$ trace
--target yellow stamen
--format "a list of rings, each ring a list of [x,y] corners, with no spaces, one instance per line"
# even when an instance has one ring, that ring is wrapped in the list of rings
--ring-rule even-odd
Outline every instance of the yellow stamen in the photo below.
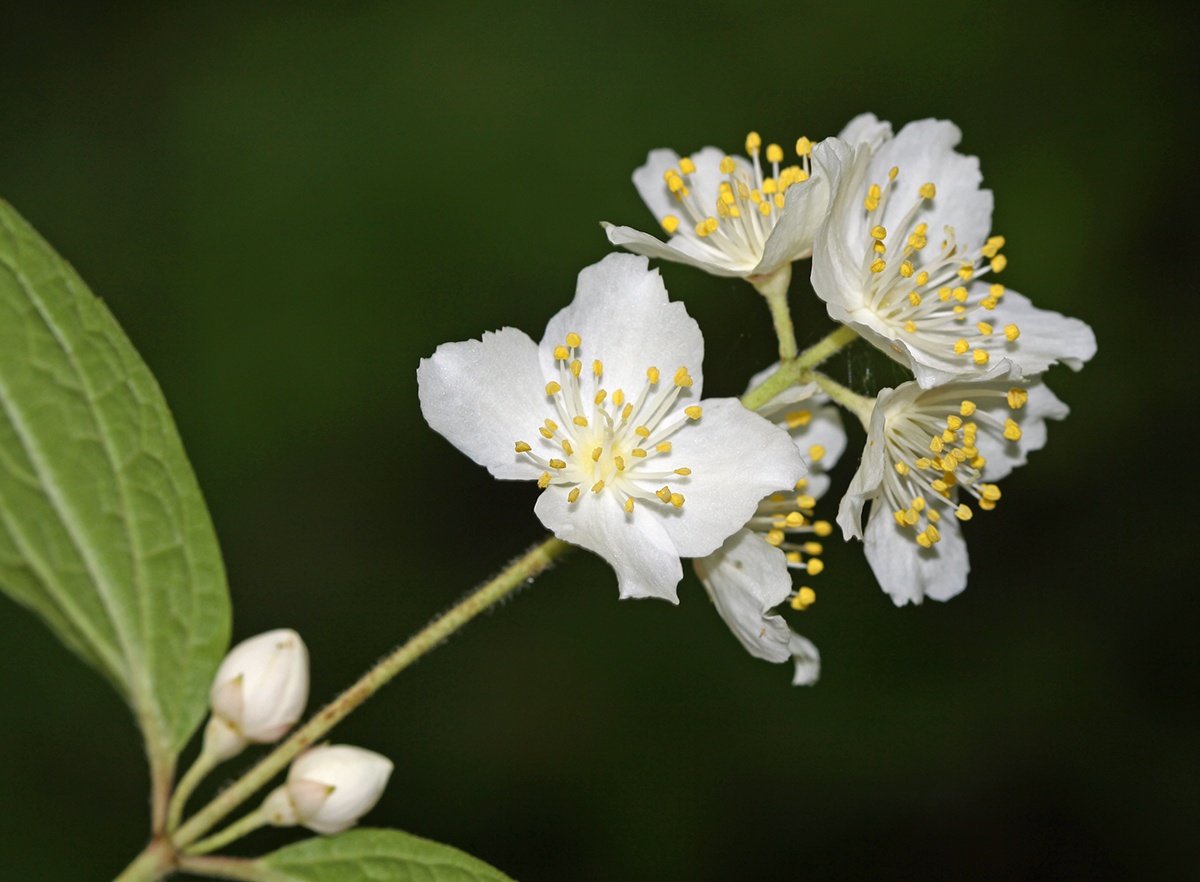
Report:
[[[980,349],[975,349],[973,353],[973,358],[976,364],[983,365],[989,362],[990,357],[987,351]]]
[[[761,145],[761,137],[757,132],[751,131],[746,138],[745,145],[747,152],[752,155],[758,151]]]
[[[573,448],[569,440],[563,439],[561,443],[564,451],[568,456],[573,455]]]
[[[675,470],[675,474],[682,476],[689,476],[691,473],[691,469],[685,467],[683,468],[679,468]]]
[[[777,547],[784,541],[785,535],[782,530],[774,529],[767,533],[765,539],[770,544]]]
[[[997,254],[990,262],[990,267],[993,272],[999,273],[1007,266],[1007,258],[1003,255]]]
[[[919,195],[925,199],[933,199],[936,195],[936,186],[932,183],[926,183],[919,188]]]
[[[685,157],[680,160],[680,171],[685,174],[689,174],[694,173],[696,168],[693,161],[689,158]]]
[[[824,568],[823,562],[817,558],[810,558],[807,562],[807,569],[810,576],[818,575]]]
[[[554,358],[557,360],[568,360],[570,353],[567,347],[560,344],[555,346],[554,353]]]
[[[671,214],[662,219],[661,224],[665,232],[669,235],[673,235],[675,232],[679,225],[679,219]]]
[[[651,435],[649,428],[643,425],[644,426],[638,426],[635,430],[635,434],[643,438],[647,438]]]
[[[911,320],[905,322],[904,328],[907,332],[911,333],[915,333],[917,330],[917,326],[915,322]]]
[[[818,462],[825,454],[825,448],[821,445],[812,445],[809,449],[809,455],[812,462]]]
[[[625,470],[625,463],[623,457],[619,456],[614,456],[614,462],[618,470]]]
[[[813,146],[811,141],[806,137],[801,136],[797,141],[795,147],[797,154],[802,157],[810,154]]]
[[[870,265],[870,272],[877,274],[883,271],[886,267],[886,263],[882,258],[878,258]]]
[[[539,427],[539,431],[542,436],[548,439],[552,439],[554,433],[549,429],[545,427]]]
[[[796,498],[796,504],[803,509],[811,509],[815,507],[816,503],[815,498],[809,495],[801,495]]]
[[[647,371],[647,376],[651,384],[653,385],[658,383],[660,374],[658,369],[655,367],[650,367]]]
[[[875,225],[870,231],[870,236],[877,240],[882,240],[886,238],[887,233],[886,228],[880,225]]]
[[[552,381],[546,384],[545,390],[547,395],[553,395],[561,391],[561,386],[556,382]]]
[[[674,380],[675,385],[681,387],[690,387],[693,383],[692,379],[688,373],[686,367],[680,367],[675,375]]]
[[[540,488],[545,489],[549,485],[551,478],[550,472],[544,472],[537,480],[537,484]]]
[[[647,452],[641,448],[634,448],[630,453],[635,457],[643,457],[647,456]]]
[[[980,333],[985,336],[990,335],[993,331],[993,326],[985,322],[978,322],[977,327]]]
[[[1014,324],[1005,325],[1005,336],[1007,340],[1011,342],[1016,340],[1019,337],[1020,333],[1018,326]]]
[[[581,345],[581,338],[577,333],[571,332],[566,335],[566,342],[569,347],[576,348]]]
[[[1010,418],[1005,421],[1005,427],[1003,435],[1007,440],[1016,441],[1020,439],[1022,435],[1021,429],[1017,423]]]
[[[831,523],[827,521],[817,521],[812,524],[814,533],[819,537],[828,537],[832,532],[833,528]]]
[[[672,505],[677,508],[681,508],[685,501],[685,497],[678,493],[672,493],[669,500]]]
[[[627,497],[625,504],[625,509],[626,513],[632,513],[634,509],[634,501],[633,497]]]
[[[687,417],[693,420],[698,420],[702,414],[702,407],[693,405],[685,408],[684,412]]]
[[[587,418],[581,415],[576,415],[572,420],[575,425],[582,427],[586,427],[588,424]]]
[[[568,499],[569,503],[575,503],[578,499],[580,494],[580,490],[577,486],[576,488],[572,489],[568,495]]]
[[[566,468],[566,464],[563,460],[557,459],[551,459],[549,462],[549,466],[554,469],[559,470]]]
[[[517,453],[529,452],[532,449],[530,445],[522,441],[517,441],[515,447]]]
[[[1010,409],[1020,409],[1028,401],[1028,391],[1014,387],[1007,392],[1007,402]]]
[[[913,276],[914,272],[914,268],[911,261],[906,260],[902,262],[900,271],[902,276],[909,278]]]
[[[726,156],[720,161],[720,171],[724,174],[730,174],[735,170],[736,164],[732,157]]]
[[[592,450],[591,457],[594,462],[598,462],[599,459],[603,451],[603,447],[597,447]]]
[[[655,448],[657,452],[663,453],[668,452],[672,449],[672,445],[670,441],[666,441],[659,444]]]
[[[582,368],[582,363],[578,358],[570,362],[569,368],[570,372],[577,378],[580,376]]]
[[[953,347],[954,353],[960,355],[966,353],[970,347],[966,340],[961,338],[956,341]]]

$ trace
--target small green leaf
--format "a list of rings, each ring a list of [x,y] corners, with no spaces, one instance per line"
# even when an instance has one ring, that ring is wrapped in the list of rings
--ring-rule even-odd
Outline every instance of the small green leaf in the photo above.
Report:
[[[285,847],[254,862],[264,871],[263,879],[273,882],[403,882],[514,882],[509,877],[489,865],[454,848],[398,831],[382,829],[356,829],[334,836],[313,838]]]
[[[168,769],[204,716],[211,679],[229,643],[230,611],[224,569],[210,517],[159,386],[113,317],[73,270],[8,203],[0,202],[0,589],[41,616],[66,645],[101,671],[129,702],[146,737],[148,754],[159,769]]]

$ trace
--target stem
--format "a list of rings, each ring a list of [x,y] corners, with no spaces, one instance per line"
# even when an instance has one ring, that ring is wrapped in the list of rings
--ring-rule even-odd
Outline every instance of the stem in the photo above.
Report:
[[[753,278],[749,280],[766,300],[771,313],[779,343],[780,359],[785,363],[795,358],[798,351],[787,298],[787,294],[791,276],[791,262],[784,264],[771,275]]]
[[[157,837],[165,834],[169,799],[175,772],[175,757],[171,755],[164,755],[152,750],[150,754],[151,778],[151,815],[153,835]]]
[[[551,536],[509,565],[506,569],[437,619],[384,659],[277,747],[239,780],[221,793],[178,829],[173,839],[179,849],[191,844],[285,768],[295,756],[318,740],[346,716],[397,674],[482,611],[546,569],[571,546]]]
[[[187,801],[197,786],[222,759],[213,752],[207,749],[206,743],[196,760],[180,781],[171,799],[168,813],[166,830],[171,833],[178,827]]]
[[[808,379],[815,382],[829,395],[831,399],[845,407],[857,416],[864,428],[869,432],[872,413],[877,399],[862,396],[839,384],[825,375],[815,371],[807,371]]]
[[[201,857],[184,855],[179,859],[179,870],[197,875],[224,879],[243,880],[247,882],[287,882],[286,878],[275,871],[265,867],[252,860],[222,857]]]
[[[190,855],[199,855],[214,851],[244,836],[268,823],[270,818],[270,814],[261,807],[226,827],[220,832],[188,847],[186,852]]]
[[[783,362],[773,375],[742,397],[743,406],[756,411],[781,392],[804,379],[811,382],[814,378],[809,369],[817,366],[845,346],[858,338],[858,333],[843,325],[806,350],[793,360]]]
[[[155,839],[113,882],[155,882],[170,873],[176,866],[176,856],[170,843],[164,839]]]

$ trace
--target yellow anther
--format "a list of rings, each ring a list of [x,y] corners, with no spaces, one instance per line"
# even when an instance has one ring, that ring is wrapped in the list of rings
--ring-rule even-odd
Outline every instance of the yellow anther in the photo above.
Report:
[[[927,239],[914,233],[908,238],[908,245],[915,250],[922,250],[927,244]],[[926,272],[926,281],[929,275]]]
[[[938,289],[939,298],[943,301],[948,301],[952,294],[952,289],[946,285]]]
[[[901,475],[907,475],[911,470],[909,466],[902,462],[895,462],[895,470]]]
[[[691,473],[691,469],[686,467],[682,468],[675,469],[675,474],[682,476],[689,476]]]
[[[765,539],[770,544],[777,547],[784,541],[785,535],[782,530],[774,529],[767,533]]]
[[[758,204],[758,210],[761,215],[765,216],[769,216],[771,208],[771,203],[764,201]]]
[[[973,353],[973,358],[976,364],[983,365],[987,363],[990,359],[989,353],[982,349],[975,349]]]
[[[812,524],[814,533],[819,537],[828,537],[832,532],[833,528],[831,523],[827,521],[817,521]]]
[[[895,181],[899,171],[898,167],[895,166],[890,169],[888,174],[889,180]]]
[[[823,562],[818,558],[809,558],[806,564],[809,576],[815,576],[822,572],[824,568]]]
[[[679,225],[679,219],[675,216],[669,215],[662,218],[661,225],[668,235],[673,235],[678,227]]]
[[[901,275],[907,278],[911,278],[914,273],[914,268],[911,261],[906,260],[902,262],[900,271]]]
[[[957,430],[961,428],[963,424],[961,417],[957,415],[949,415],[947,418],[947,424],[950,429]]]
[[[634,510],[634,501],[633,497],[628,497],[626,500],[624,508],[625,508],[626,513],[632,513]]]
[[[932,465],[932,461],[926,457],[922,457],[915,460],[914,464],[918,469],[923,470],[929,469]]]
[[[686,367],[680,367],[677,371],[674,377],[674,382],[676,386],[683,387],[690,387],[693,383],[692,379],[689,374]]]
[[[747,152],[752,155],[758,151],[762,143],[760,135],[756,132],[752,131],[746,137],[745,145]]]
[[[669,452],[672,448],[672,442],[666,441],[659,444],[655,448],[657,452],[664,453]]]
[[[1020,439],[1022,435],[1021,429],[1017,423],[1010,418],[1005,421],[1005,427],[1003,435],[1007,440],[1016,441]]]
[[[702,238],[706,237],[708,233],[707,225],[705,221],[701,221],[695,225],[695,231],[698,236]]]
[[[948,428],[942,432],[942,440],[946,443],[951,443],[957,439],[957,432],[952,429]]]
[[[681,494],[677,493],[672,493],[669,500],[672,505],[677,508],[681,508],[685,501],[685,497]]]
[[[802,136],[797,141],[795,146],[796,152],[801,157],[809,155],[811,152],[813,144],[807,137]]]
[[[1028,391],[1016,387],[1012,387],[1007,394],[1007,402],[1010,409],[1020,409],[1028,401]]]
[[[581,415],[576,415],[572,420],[575,425],[582,427],[586,427],[588,424],[587,418]]]
[[[944,496],[948,496],[949,486],[950,486],[944,479],[938,479],[931,482],[931,488],[935,491]]]
[[[618,389],[612,394],[612,402],[615,407],[620,407],[623,405],[625,396],[622,390]]]
[[[881,195],[881,188],[875,184],[871,184],[868,189],[868,196],[871,198],[878,199]]]
[[[763,183],[762,191],[764,195],[770,195],[778,192],[776,180],[768,176]]]
[[[965,400],[961,404],[959,413],[966,418],[970,416],[976,411],[976,405],[973,401]]]
[[[941,515],[935,509],[931,508],[927,512],[927,516],[930,522],[936,523],[941,520]]]
[[[966,340],[961,338],[956,341],[953,347],[954,353],[960,355],[966,353],[970,347]]]
[[[887,233],[886,228],[881,225],[875,225],[870,231],[870,236],[877,240],[882,240],[886,238]]]
[[[810,460],[815,463],[816,462],[823,458],[826,452],[825,448],[821,445],[812,445],[809,449]]]
[[[766,154],[767,161],[774,163],[783,161],[784,157],[783,149],[777,144],[771,144],[767,147]]]
[[[969,435],[973,438],[978,431],[978,424],[972,421],[964,424],[963,430],[965,435]]]
[[[603,447],[595,447],[591,453],[591,457],[594,462],[598,462],[603,452]]]
[[[705,221],[706,230],[710,233],[715,231],[718,229],[719,223],[716,218],[708,217]]]
[[[990,297],[990,296],[980,301],[980,304],[989,311],[994,309],[997,305],[997,301],[995,297]]]
[[[1007,258],[1001,254],[997,254],[990,262],[990,267],[993,272],[1000,272],[1007,266]]]
[[[954,487],[957,483],[957,477],[951,472],[948,471],[943,474],[943,481],[947,487]]]
[[[959,520],[966,521],[970,520],[973,515],[973,511],[965,504],[959,504],[955,510],[955,515]]]
[[[930,540],[925,533],[920,533],[915,538],[917,543],[924,548],[930,548],[932,544]]]
[[[926,500],[922,497],[918,496],[910,500],[911,506],[915,511],[920,512],[926,507]]]
[[[687,417],[693,420],[698,420],[702,414],[702,407],[694,405],[685,408],[684,412]]]
[[[877,274],[883,271],[886,267],[886,263],[882,258],[878,258],[870,265],[870,272]]]
[[[925,199],[933,199],[936,195],[936,186],[932,183],[926,183],[919,188],[919,195]]]
[[[754,189],[750,191],[749,197],[751,202],[758,204],[762,202],[762,194],[758,189]]]
[[[570,352],[568,348],[560,344],[555,346],[554,353],[554,358],[557,360],[566,360],[570,357]]]
[[[940,533],[933,524],[929,524],[924,532],[933,544],[941,540]]]
[[[558,459],[552,459],[549,461],[549,465],[551,468],[560,470],[566,467],[566,463],[562,460]]]
[[[680,171],[685,174],[690,174],[694,172],[696,168],[693,161],[689,158],[685,157],[680,160]]]
[[[994,502],[1001,498],[1001,492],[997,485],[993,484],[982,484],[978,486],[984,499],[991,502]]]
[[[915,322],[911,320],[907,320],[904,326],[905,330],[910,333],[915,333],[917,330],[917,326]]]
[[[908,526],[905,510],[897,510],[892,514],[898,526],[903,528]]]
[[[577,378],[580,376],[582,368],[582,363],[578,358],[570,362],[569,367],[570,372]]]
[[[647,371],[647,376],[651,384],[658,384],[660,373],[657,367],[650,367]]]
[[[823,547],[821,543],[809,541],[802,546],[805,553],[811,555],[819,555],[823,553]]]
[[[1014,324],[1005,325],[1005,336],[1007,340],[1011,342],[1016,340],[1019,337],[1020,333],[1018,326]]]
[[[592,486],[591,491],[595,493],[599,493],[604,488],[605,484],[604,480],[600,480]]]
[[[647,456],[647,452],[641,448],[634,448],[630,453],[635,457],[643,457]]]
[[[539,427],[539,432],[544,438],[551,439],[553,436],[553,432],[549,429],[545,427]]]
[[[580,495],[580,490],[577,486],[576,488],[572,489],[568,495],[568,499],[569,503],[575,503],[578,499]]]
[[[919,519],[919,514],[915,509],[909,508],[903,512],[903,520],[906,525],[911,526],[915,525]]]
[[[679,173],[676,169],[672,168],[668,168],[663,174],[664,180],[669,182],[672,177],[677,177]]]
[[[581,344],[581,337],[576,333],[572,332],[567,334],[565,343],[572,348],[578,348]]]
[[[773,199],[774,204],[777,209],[784,209],[786,202],[785,195],[782,193],[776,193]]]
[[[915,307],[921,305],[922,299],[917,291],[913,291],[909,293],[908,298],[911,305]]]
[[[887,248],[883,242],[876,240],[873,245],[872,249],[875,253],[882,254],[886,252]]]
[[[965,281],[969,281],[974,275],[974,266],[967,264],[963,264],[956,273]]]
[[[625,462],[622,456],[614,456],[614,462],[616,466],[619,471],[625,469]]]
[[[878,208],[880,198],[868,196],[864,201],[864,207],[870,212],[872,212]]]
[[[594,397],[594,404],[598,405],[602,404],[607,394],[605,390],[601,389],[596,394]]]
[[[806,587],[802,587],[794,598],[790,602],[791,607],[796,610],[804,610],[815,601],[815,592],[810,588]]]
[[[627,403],[624,407],[622,411],[621,416],[623,420],[628,420],[633,411],[633,407],[632,403]]]
[[[682,191],[686,191],[686,187],[682,179],[672,169],[666,177],[666,182],[670,191],[678,195]]]
[[[558,425],[553,420],[547,419],[544,422],[545,427],[551,430],[558,430]]]
[[[531,447],[528,443],[521,441],[517,441],[515,447],[515,451],[518,453],[522,453],[531,451]]]
[[[643,438],[648,438],[651,433],[650,432],[649,428],[643,425],[644,426],[638,426],[635,430],[635,434]]]
[[[539,488],[545,489],[549,485],[551,478],[550,472],[543,472],[536,482]]]
[[[568,456],[573,455],[573,447],[568,439],[563,439],[561,443],[562,447],[564,451]]]
[[[965,318],[966,308],[960,305],[957,305],[952,309],[955,314],[956,318],[961,319]]]
[[[796,504],[803,509],[811,509],[815,507],[816,503],[815,498],[809,495],[801,495],[796,498]]]
[[[561,391],[561,386],[556,382],[552,381],[546,384],[545,391],[547,395],[553,395]]]
[[[952,294],[955,299],[961,303],[965,302],[968,296],[968,290],[964,287],[960,286],[953,289]]]
[[[977,327],[980,333],[985,336],[990,335],[993,331],[993,327],[991,324],[984,322],[978,322]]]
[[[953,452],[955,459],[964,463],[967,459],[978,455],[978,449],[972,444],[968,444],[966,438],[964,438],[964,447],[960,449],[955,449]],[[971,441],[974,441],[974,436],[971,436]]]
[[[659,491],[656,491],[656,495],[664,502],[670,502],[671,492],[668,486],[664,485]]]
[[[803,526],[805,522],[804,517],[798,512],[794,511],[789,513],[784,519],[784,525],[791,528],[797,528]]]
[[[794,489],[797,490],[801,490],[807,487],[808,481],[804,478],[800,478],[796,483]]]
[[[991,258],[995,256],[999,250],[1005,243],[1004,237],[1000,236],[990,237],[981,249],[981,253],[984,257]]]
[[[723,174],[730,174],[736,169],[736,164],[732,157],[726,155],[721,161],[719,166],[720,170]]]
[[[999,299],[1004,295],[1005,289],[1002,284],[994,284],[989,287],[989,292],[992,297]]]
[[[996,507],[996,502],[985,499],[980,499],[978,503],[980,510],[991,511]]]

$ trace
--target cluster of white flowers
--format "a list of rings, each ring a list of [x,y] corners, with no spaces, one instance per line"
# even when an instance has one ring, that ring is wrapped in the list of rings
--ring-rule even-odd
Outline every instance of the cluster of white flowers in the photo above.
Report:
[[[855,119],[834,139],[795,142],[796,164],[784,165],[785,151],[752,133],[745,140],[748,159],[708,147],[686,158],[670,150],[653,150],[632,180],[668,237],[666,242],[635,229],[604,224],[610,242],[643,256],[612,254],[580,273],[574,301],[551,319],[539,344],[512,327],[440,348],[418,370],[422,411],[430,425],[497,478],[535,481],[542,490],[534,512],[557,537],[599,553],[615,569],[622,597],[659,597],[675,602],[682,558],[690,558],[717,610],[750,653],[773,662],[795,659],[795,683],[813,683],[819,672],[819,652],[791,629],[776,607],[807,608],[816,598],[810,586],[793,587],[792,572],[816,577],[830,526],[814,510],[848,441],[835,403],[849,407],[868,432],[859,466],[836,517],[846,539],[861,538],[877,580],[897,604],[947,599],[965,588],[969,565],[959,523],[996,506],[999,480],[1046,441],[1046,418],[1062,419],[1068,410],[1044,385],[1039,375],[1059,361],[1077,370],[1096,352],[1087,324],[1041,309],[995,280],[1007,263],[1004,237],[991,235],[992,192],[982,189],[978,159],[955,152],[961,132],[949,121],[912,122],[894,136],[890,125],[867,113]],[[735,399],[701,399],[703,337],[681,303],[673,303],[647,256],[670,260],[755,283],[790,278],[792,262],[811,257],[811,282],[831,317],[909,369],[915,379],[866,399],[805,368],[805,382],[785,389],[754,412]],[[775,373],[773,368],[752,378],[751,390]]]

